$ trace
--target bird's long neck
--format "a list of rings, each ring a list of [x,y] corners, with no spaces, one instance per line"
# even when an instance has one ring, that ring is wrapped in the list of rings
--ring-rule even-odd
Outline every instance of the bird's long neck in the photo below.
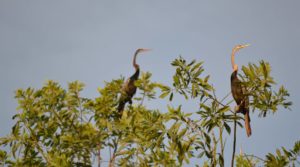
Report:
[[[136,58],[139,52],[139,50],[137,50],[134,55],[133,61],[133,65],[136,71],[130,78],[132,79],[130,80],[137,80],[139,76],[139,72],[140,72],[139,66],[136,62]]]
[[[139,66],[136,62],[136,58],[139,52],[139,50],[137,50],[134,55],[133,61],[133,65],[136,70],[138,70]]]
[[[137,80],[138,80],[140,72],[140,69],[138,68],[137,67],[136,71],[130,78],[132,81]]]
[[[231,62],[233,71],[237,71],[237,64],[235,64],[234,60],[236,51],[234,48],[231,55]]]

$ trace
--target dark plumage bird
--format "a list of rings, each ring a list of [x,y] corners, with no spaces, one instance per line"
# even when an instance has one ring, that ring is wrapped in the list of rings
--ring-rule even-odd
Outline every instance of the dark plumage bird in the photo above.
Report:
[[[135,83],[136,79],[137,81],[139,76],[140,70],[139,66],[140,65],[136,64],[136,58],[139,53],[148,51],[151,49],[147,49],[142,48],[138,49],[137,49],[134,55],[133,61],[133,65],[135,69],[135,73],[129,78],[126,81],[123,85],[122,88],[122,92],[119,103],[118,108],[118,112],[121,113],[124,109],[126,103],[129,102],[129,104],[132,104],[132,98],[136,92],[137,88],[134,83]]]
[[[245,87],[243,86],[241,82],[238,78],[238,68],[237,64],[234,63],[234,59],[235,53],[241,49],[246,47],[250,45],[238,45],[232,50],[231,60],[233,71],[231,75],[231,90],[233,97],[237,104],[236,112],[244,114],[245,124],[246,132],[248,137],[250,137],[252,132],[251,131],[250,121],[249,110],[249,99],[247,95],[247,91]]]

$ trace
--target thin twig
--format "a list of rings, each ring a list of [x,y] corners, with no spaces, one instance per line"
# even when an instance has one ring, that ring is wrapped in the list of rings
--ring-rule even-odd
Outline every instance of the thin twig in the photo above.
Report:
[[[250,165],[252,167],[253,167],[253,166],[250,159],[246,156],[245,157]]]
[[[232,94],[231,93],[230,91],[227,95],[222,98],[220,102],[222,102],[228,97],[230,97],[228,96]]]
[[[145,96],[145,91],[142,93],[143,95],[139,106],[142,106],[146,95]]]
[[[221,154],[224,160],[224,146],[222,134],[223,134],[223,130],[224,126],[220,125],[223,127],[219,127],[219,137],[221,150]],[[218,102],[215,90],[213,88],[213,91],[214,101],[218,103],[219,104],[220,104],[231,94],[229,93],[221,100],[221,102]]]
[[[111,147],[109,147],[109,155],[111,161]],[[110,139],[110,138],[109,136],[108,139],[108,143]]]
[[[116,152],[117,154],[118,145],[119,141],[121,137],[122,136],[118,136],[114,150],[113,155],[110,160],[109,165],[109,167],[114,167],[115,165],[114,166],[115,162],[115,159],[117,155]]]
[[[211,150],[213,154],[212,162],[212,166],[216,166],[217,159],[216,155],[217,151],[217,145],[218,141],[216,139],[214,132],[212,132],[213,141],[214,145],[212,149],[211,147]]]
[[[234,167],[235,151],[236,151],[236,123],[237,125],[235,118],[234,120],[234,132],[233,147],[233,151],[232,156],[231,167]],[[234,112],[234,117],[236,117],[236,112]]]
[[[98,160],[98,167],[101,167],[101,143],[100,145],[97,156]]]
[[[223,103],[219,101],[214,97],[207,97],[210,99],[216,102],[222,106],[225,107],[229,105],[224,105]],[[228,110],[231,111],[232,113],[236,113],[231,109]]]
[[[261,161],[266,162],[266,160],[264,160],[264,159],[257,156],[250,154],[252,155],[248,154],[244,154],[246,153],[242,154],[246,157],[253,157],[260,160]]]
[[[192,120],[189,118],[186,119],[188,120],[183,119],[182,121],[186,123],[188,126],[192,128],[192,131],[196,131],[200,134],[199,135],[203,137],[204,136],[202,131],[201,131],[199,126]]]
[[[224,144],[225,145],[223,141],[223,131],[224,125],[221,129],[221,127],[219,127],[219,135],[221,150],[221,154],[224,160],[224,146],[225,148]]]

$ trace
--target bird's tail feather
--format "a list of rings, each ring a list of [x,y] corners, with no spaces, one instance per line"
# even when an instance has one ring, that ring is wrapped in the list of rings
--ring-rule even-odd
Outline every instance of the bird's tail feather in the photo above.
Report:
[[[244,116],[245,121],[245,125],[247,136],[250,137],[252,133],[251,127],[250,124],[250,120],[249,111],[247,111]]]

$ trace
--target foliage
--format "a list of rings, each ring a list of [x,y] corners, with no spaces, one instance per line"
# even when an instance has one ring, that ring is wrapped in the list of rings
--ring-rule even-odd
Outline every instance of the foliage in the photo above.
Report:
[[[297,160],[300,156],[300,141],[297,141],[295,144],[293,149],[291,150],[287,150],[286,148],[282,147],[282,151],[281,152],[278,148],[276,151],[276,153],[275,155],[271,153],[270,153],[266,155],[265,166],[269,167],[278,166],[278,167],[283,166],[287,166],[287,165],[291,166],[295,166],[295,164],[296,164],[300,165],[300,161],[298,160]]]
[[[241,155],[237,155],[236,158],[236,166],[239,167],[250,167],[257,166],[259,162],[259,160],[257,158],[249,156],[245,156],[244,154],[239,154]]]
[[[0,150],[0,164],[14,166],[90,166],[94,163],[92,157],[97,157],[99,164],[106,162],[111,166],[180,166],[190,163],[191,158],[201,159],[199,166],[225,166],[224,152],[226,144],[223,136],[232,132],[230,125],[235,121],[242,127],[243,118],[239,115],[235,116],[230,105],[232,101],[227,95],[223,98],[217,98],[216,90],[209,81],[209,75],[204,76],[203,62],[192,61],[188,62],[180,56],[172,62],[175,72],[171,86],[151,81],[151,72],[142,73],[140,78],[135,84],[138,88],[140,94],[135,96],[133,105],[127,105],[122,114],[118,113],[117,108],[124,78],[117,79],[105,83],[104,87],[98,89],[99,96],[94,99],[87,98],[80,96],[85,85],[77,81],[69,83],[67,89],[63,89],[59,84],[53,81],[49,81],[40,89],[27,88],[17,90],[15,97],[18,101],[18,113],[13,117],[15,123],[10,134],[0,139],[0,146],[7,147],[8,151]],[[243,73],[240,77],[249,90],[249,94],[253,111],[257,109],[265,116],[268,110],[277,111],[279,106],[287,108],[292,104],[287,101],[288,92],[283,86],[276,92],[273,88],[275,83],[270,74],[270,65],[262,61],[259,65],[251,64],[247,67],[242,68]],[[171,104],[174,98],[179,96],[197,101],[199,107],[189,112],[183,111],[184,104],[175,107],[167,106],[166,110],[150,109],[144,104],[144,99],[154,100],[157,104],[160,98],[168,98]],[[299,142],[292,151],[283,150],[283,154],[268,154],[264,162],[276,163],[278,159],[288,163],[292,161],[296,161],[299,154]],[[237,161],[237,165],[247,162],[241,156]]]
[[[236,160],[237,162],[237,166],[255,166],[257,165],[262,166],[262,164],[267,167],[278,167],[293,166],[300,165],[300,160],[299,162],[300,154],[300,141],[296,141],[293,148],[294,149],[288,150],[284,147],[281,147],[281,151],[280,149],[276,149],[276,153],[275,154],[269,153],[265,156],[265,159],[263,159],[254,155],[250,155],[242,153],[238,155]]]
[[[260,115],[266,116],[267,112],[270,111],[276,112],[278,110],[277,106],[282,106],[285,108],[290,108],[288,107],[292,104],[290,101],[286,101],[286,99],[289,95],[288,91],[282,85],[277,92],[271,89],[275,82],[273,78],[270,74],[271,70],[270,64],[266,62],[262,61],[261,60],[258,67],[256,64],[249,63],[248,67],[244,66],[243,65],[242,70],[244,74],[243,78],[243,82],[247,88],[249,93],[249,96],[252,97],[252,103],[251,101],[253,111],[257,109],[261,111]]]

